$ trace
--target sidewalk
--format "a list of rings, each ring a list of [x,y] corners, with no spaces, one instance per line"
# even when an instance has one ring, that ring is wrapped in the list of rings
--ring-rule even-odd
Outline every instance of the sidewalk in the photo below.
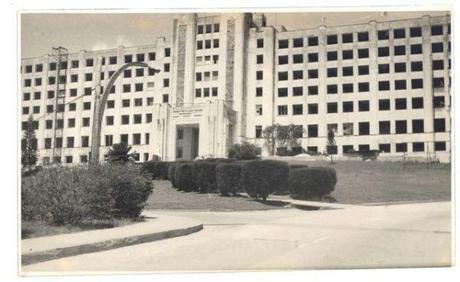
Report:
[[[149,242],[186,235],[202,230],[203,227],[201,223],[192,219],[181,217],[165,215],[155,218],[151,218],[144,222],[114,228],[93,230],[75,233],[57,235],[27,239],[21,241],[21,257],[22,265],[26,265],[64,257],[107,250],[137,244]]]

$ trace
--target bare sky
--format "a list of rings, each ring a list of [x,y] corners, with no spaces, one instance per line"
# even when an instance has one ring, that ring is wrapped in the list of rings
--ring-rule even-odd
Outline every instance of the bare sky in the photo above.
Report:
[[[21,15],[21,53],[22,58],[40,56],[48,53],[52,46],[64,46],[71,52],[77,52],[81,50],[94,50],[112,48],[122,45],[129,46],[148,44],[154,43],[156,37],[164,37],[169,38],[172,31],[172,21],[175,14],[157,13],[57,13],[46,14],[34,13]],[[320,12],[298,13],[266,13],[267,19],[267,25],[283,25],[289,30],[317,27],[322,24],[322,18],[327,26],[358,23],[365,23],[372,19],[379,21],[418,17],[428,14],[433,16],[440,15],[446,15],[448,11],[418,11],[416,12],[389,12],[384,14],[380,12]]]

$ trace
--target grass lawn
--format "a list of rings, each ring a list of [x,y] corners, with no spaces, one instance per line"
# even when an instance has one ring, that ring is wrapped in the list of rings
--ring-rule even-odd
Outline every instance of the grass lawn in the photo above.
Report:
[[[128,220],[113,220],[105,222],[100,222],[91,224],[87,224],[79,226],[65,225],[58,226],[46,224],[45,222],[37,221],[22,221],[21,226],[21,239],[25,239],[39,237],[57,235],[61,234],[72,233],[90,230],[108,228],[112,228],[127,225],[144,220],[142,218],[138,221]]]
[[[236,211],[259,210],[265,210],[278,208],[282,208],[286,204],[275,201],[268,200],[266,204],[243,197],[224,197],[216,193],[202,194],[195,192],[181,192],[172,187],[170,182],[165,180],[156,180],[154,183],[154,190],[147,202],[146,209],[173,209],[196,210],[223,211]]]
[[[450,165],[443,165],[434,168],[428,169],[422,164],[410,166],[403,168],[402,163],[398,162],[368,161],[338,161],[334,164],[324,161],[289,161],[289,163],[304,163],[310,166],[326,166],[336,168],[338,181],[332,196],[340,203],[351,204],[414,201],[446,201],[451,199],[451,174]]]

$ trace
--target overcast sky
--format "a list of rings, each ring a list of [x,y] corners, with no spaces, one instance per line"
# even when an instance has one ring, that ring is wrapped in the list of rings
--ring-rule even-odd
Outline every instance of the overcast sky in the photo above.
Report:
[[[77,52],[81,50],[94,50],[112,48],[122,45],[129,46],[148,44],[154,43],[156,37],[164,36],[169,40],[172,29],[172,22],[174,14],[159,13],[155,14],[137,13],[68,13],[40,14],[21,14],[21,53],[22,58],[40,56],[48,53],[52,46],[64,46],[71,52]],[[358,23],[365,23],[372,19],[379,21],[418,17],[428,14],[433,16],[438,15],[447,15],[445,11],[419,11],[415,12],[390,12],[386,13],[378,12],[343,12],[327,13],[323,12],[295,13],[266,13],[267,19],[267,25],[284,25],[288,30],[318,27],[323,22],[329,26]]]

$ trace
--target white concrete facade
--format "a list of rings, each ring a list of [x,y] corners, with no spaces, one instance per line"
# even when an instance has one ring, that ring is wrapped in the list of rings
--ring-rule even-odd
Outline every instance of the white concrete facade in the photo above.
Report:
[[[94,104],[95,73],[98,69],[95,58],[102,56],[103,87],[113,72],[129,61],[143,61],[162,72],[151,75],[147,69],[133,68],[118,79],[104,115],[101,139],[101,158],[111,144],[124,141],[133,146],[142,162],[157,154],[164,160],[189,159],[199,156],[225,157],[229,145],[246,140],[262,146],[268,152],[259,130],[273,124],[295,124],[303,127],[305,131],[300,144],[304,150],[325,152],[328,127],[335,130],[339,156],[348,150],[367,150],[380,149],[387,155],[434,156],[442,161],[450,161],[451,146],[450,87],[451,44],[450,29],[450,17],[426,17],[388,22],[369,22],[363,24],[288,31],[283,27],[266,26],[264,15],[246,13],[199,17],[195,13],[176,16],[171,40],[160,38],[152,45],[96,51],[82,51],[68,55],[64,121],[54,120],[56,86],[48,78],[57,75],[48,56],[23,59],[21,69],[22,123],[32,114],[38,125],[36,135],[40,163],[53,162],[53,145],[62,147],[55,160],[64,163],[79,163],[87,160],[90,149],[91,128]],[[62,126],[63,136],[61,140],[52,140],[55,125]]]

